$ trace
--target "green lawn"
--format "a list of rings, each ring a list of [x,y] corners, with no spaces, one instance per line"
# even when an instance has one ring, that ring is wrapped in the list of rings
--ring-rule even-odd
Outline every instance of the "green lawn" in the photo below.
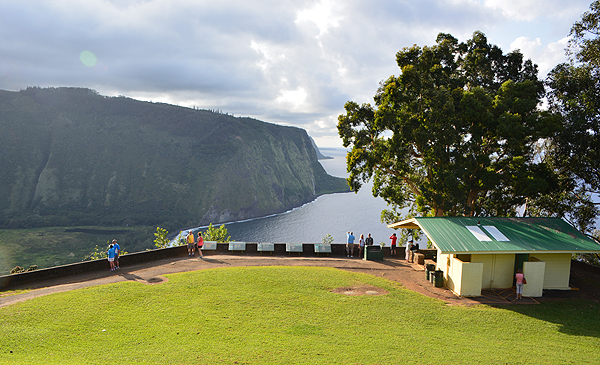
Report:
[[[329,268],[303,267],[235,267],[168,275],[169,281],[154,285],[127,282],[50,295],[0,309],[0,364],[219,364],[399,364],[404,363],[427,364],[591,364],[600,362],[600,305],[582,301],[555,302],[538,305],[515,305],[500,309],[483,306],[471,307],[449,307],[442,302],[404,289],[397,283],[381,278]],[[390,294],[378,296],[348,296],[331,292],[333,288],[369,284],[388,290]]]

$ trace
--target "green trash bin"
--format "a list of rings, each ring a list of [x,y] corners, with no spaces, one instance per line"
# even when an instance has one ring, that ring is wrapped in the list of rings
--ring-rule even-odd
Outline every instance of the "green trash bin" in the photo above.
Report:
[[[383,251],[381,246],[379,245],[366,245],[365,248],[364,256],[363,260],[383,260]]]
[[[429,281],[430,281],[430,278],[431,272],[435,271],[435,265],[433,264],[426,264],[426,280]]]
[[[443,271],[439,270],[437,270],[432,273],[434,277],[434,278],[433,282],[435,287],[443,287],[444,280],[443,275]]]

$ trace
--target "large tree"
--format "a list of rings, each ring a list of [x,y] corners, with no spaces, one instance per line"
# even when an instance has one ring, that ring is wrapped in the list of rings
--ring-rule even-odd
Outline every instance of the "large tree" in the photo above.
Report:
[[[600,195],[600,18],[600,1],[596,1],[591,4],[590,11],[583,14],[581,21],[574,23],[570,33],[570,41],[567,50],[569,62],[558,65],[550,72],[547,82],[550,89],[549,98],[550,110],[562,116],[563,128],[553,141],[546,157],[553,167],[561,176],[562,183],[567,187],[562,194],[547,196],[532,202],[531,209],[532,213],[540,215],[552,215],[564,217],[584,232],[591,232],[594,227],[594,220],[598,213],[598,203],[593,202],[593,195]]]
[[[438,34],[436,45],[404,48],[395,57],[401,73],[382,82],[374,98],[374,105],[349,102],[345,104],[346,113],[339,116],[338,131],[345,147],[352,147],[347,156],[348,180],[354,191],[360,189],[363,182],[373,179],[373,195],[382,197],[392,208],[392,214],[388,213],[386,221],[398,219],[397,213],[403,208],[412,206],[414,214],[423,215],[510,216],[530,198],[545,194],[558,186],[553,173],[544,163],[535,160],[535,146],[538,141],[554,136],[560,124],[554,116],[538,108],[544,93],[543,83],[537,78],[537,67],[515,50],[505,55],[499,47],[489,44],[483,32],[475,32],[470,40],[462,43],[449,34]]]

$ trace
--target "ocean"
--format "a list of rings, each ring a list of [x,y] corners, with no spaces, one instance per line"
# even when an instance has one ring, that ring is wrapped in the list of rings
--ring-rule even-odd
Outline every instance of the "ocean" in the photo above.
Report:
[[[346,243],[346,231],[352,231],[357,241],[361,233],[366,237],[370,232],[376,243],[384,242],[389,246],[389,238],[394,231],[388,228],[380,220],[381,211],[388,206],[382,199],[373,197],[371,192],[372,184],[364,184],[358,193],[354,192],[324,195],[309,203],[284,213],[250,220],[225,224],[232,241],[251,242],[294,243],[321,243],[326,235],[330,234],[333,238],[335,243]],[[320,160],[321,164],[330,175],[347,178],[348,174],[346,170],[346,150],[341,148],[321,148],[321,153],[334,159]]]

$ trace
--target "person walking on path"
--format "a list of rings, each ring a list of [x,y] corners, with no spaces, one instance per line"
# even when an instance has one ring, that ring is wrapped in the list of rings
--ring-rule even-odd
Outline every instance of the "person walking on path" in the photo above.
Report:
[[[405,251],[405,257],[407,262],[412,262],[411,257],[412,259],[411,253],[412,253],[411,249],[414,241],[410,240],[408,242],[407,240]]]
[[[391,242],[390,255],[392,256],[396,256],[396,252],[397,238],[396,233],[393,233],[391,237],[390,235]]]
[[[347,244],[346,248],[347,252],[347,257],[353,257],[353,253],[355,237],[353,236],[353,232],[349,231],[348,233],[347,231]]]
[[[199,231],[198,233],[197,244],[199,255],[200,258],[204,257],[201,250],[203,246],[203,240],[202,233]]]
[[[188,235],[186,237],[188,253],[188,256],[194,256],[195,254],[195,239],[192,231],[190,230],[188,233]]]
[[[115,269],[114,256],[115,258],[115,249],[114,245],[110,244],[109,246],[108,255],[108,261],[110,265],[110,271],[114,271]]]
[[[365,235],[361,234],[359,240],[359,258],[363,258],[363,254],[365,247],[365,241],[364,236]]]
[[[526,284],[526,279],[524,278],[524,274],[522,273],[522,269],[518,269],[516,275],[515,273],[516,285],[516,299],[522,299],[522,295],[523,285]]]
[[[116,239],[113,239],[112,244],[115,249],[114,264],[115,269],[120,269],[119,260],[120,251],[120,247]]]

